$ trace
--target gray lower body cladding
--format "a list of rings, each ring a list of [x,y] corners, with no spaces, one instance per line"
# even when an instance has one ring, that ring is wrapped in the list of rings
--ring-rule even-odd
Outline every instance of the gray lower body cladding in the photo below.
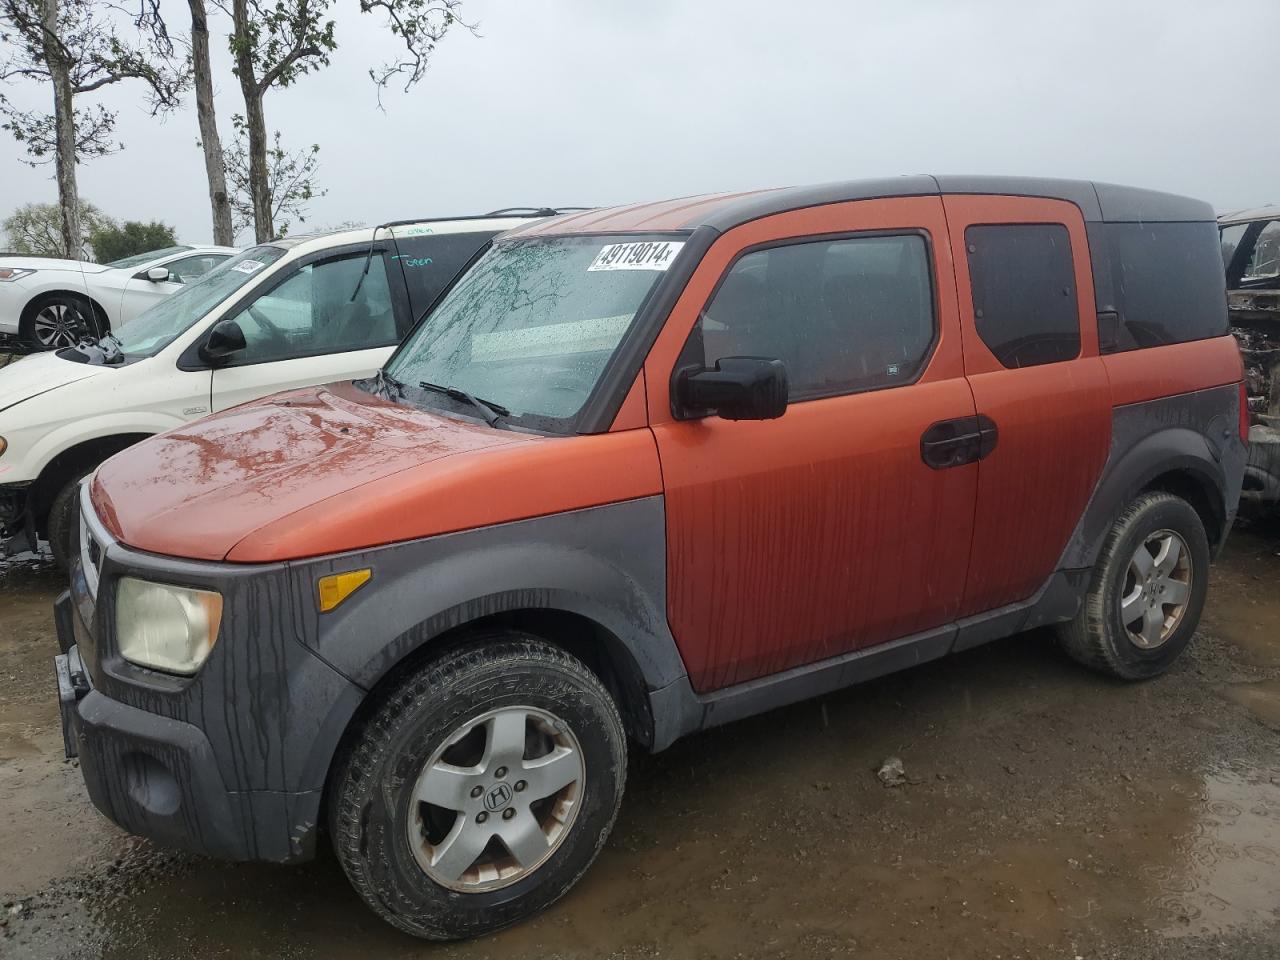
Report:
[[[1172,471],[1193,479],[1221,540],[1234,514],[1246,457],[1238,433],[1238,389],[1230,386],[1115,409],[1111,452],[1089,505],[1055,570],[1033,598],[924,633],[704,695],[693,692],[666,619],[666,543],[663,498],[658,496],[311,560],[252,566],[189,562],[139,553],[104,538],[96,596],[76,563],[71,594],[59,602],[59,632],[85,663],[85,689],[67,711],[94,803],[125,828],[175,845],[232,858],[295,860],[311,855],[322,791],[341,738],[369,692],[424,646],[478,620],[548,613],[596,628],[590,637],[609,648],[604,659],[628,677],[644,715],[632,732],[651,749],[661,749],[684,734],[832,690],[1075,614],[1102,540],[1124,505],[1146,486]],[[194,678],[180,679],[140,669],[121,659],[114,643],[114,583],[126,575],[218,590],[224,597],[223,629],[207,663]],[[316,604],[316,580],[326,574],[368,567],[373,577],[333,612],[321,614]]]

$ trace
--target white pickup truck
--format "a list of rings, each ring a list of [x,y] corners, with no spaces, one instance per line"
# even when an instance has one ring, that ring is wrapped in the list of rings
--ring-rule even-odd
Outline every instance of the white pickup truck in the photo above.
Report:
[[[372,375],[449,282],[499,233],[553,211],[534,212],[418,222],[273,241],[236,253],[213,270],[96,342],[25,357],[0,369],[0,552],[11,554],[33,548],[46,539],[59,562],[66,563],[76,484],[103,461],[139,440],[216,411],[284,389]]]

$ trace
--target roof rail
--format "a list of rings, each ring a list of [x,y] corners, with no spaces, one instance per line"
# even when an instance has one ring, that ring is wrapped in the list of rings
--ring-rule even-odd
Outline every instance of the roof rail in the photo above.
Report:
[[[587,211],[595,208],[582,206],[566,206],[562,207],[516,207],[504,208],[490,212],[487,216],[519,216],[542,217],[553,216],[561,214]]]

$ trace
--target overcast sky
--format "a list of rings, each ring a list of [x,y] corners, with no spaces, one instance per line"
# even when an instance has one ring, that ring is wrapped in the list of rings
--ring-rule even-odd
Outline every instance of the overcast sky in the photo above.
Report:
[[[424,80],[407,94],[395,90],[380,113],[366,71],[395,51],[376,16],[359,14],[355,0],[335,0],[339,45],[330,67],[266,98],[267,121],[291,145],[320,144],[322,197],[311,204],[310,226],[475,212],[511,205],[600,205],[715,191],[919,172],[1030,174],[1100,179],[1180,192],[1209,200],[1222,211],[1280,200],[1280,125],[1277,121],[1279,0],[1079,0],[1045,3],[1028,0],[826,0],[465,0],[464,12],[479,23],[479,38],[460,30],[445,38]],[[80,167],[80,193],[118,218],[165,220],[188,242],[209,241],[209,209],[193,105],[161,122],[145,115],[135,85],[112,88],[103,101],[118,110],[123,152]],[[0,217],[22,202],[55,200],[51,169],[24,167],[17,143],[0,133]],[[226,21],[214,18],[217,107],[225,138],[242,104],[225,49]],[[49,91],[14,85],[5,90],[18,103],[43,106]],[[175,25],[183,24],[187,4],[163,0]]]

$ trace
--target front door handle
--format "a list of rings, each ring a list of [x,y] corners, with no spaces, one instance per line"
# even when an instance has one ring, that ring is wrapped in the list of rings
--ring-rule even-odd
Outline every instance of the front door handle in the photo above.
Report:
[[[922,434],[920,444],[922,461],[933,469],[944,469],[979,461],[989,455],[994,449],[998,440],[998,430],[994,421],[984,415],[978,415],[939,421],[933,424]]]

